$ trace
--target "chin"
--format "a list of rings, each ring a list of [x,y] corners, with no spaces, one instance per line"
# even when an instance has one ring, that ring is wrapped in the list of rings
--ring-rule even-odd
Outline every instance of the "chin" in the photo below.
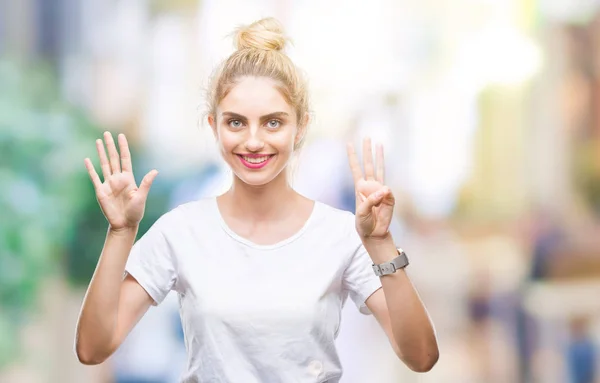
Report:
[[[249,186],[257,187],[261,187],[266,185],[270,183],[274,178],[275,177],[266,177],[262,175],[252,175],[236,173],[236,176],[245,184]]]
[[[248,171],[247,169],[243,169],[237,168],[234,173],[240,181],[247,185],[255,187],[261,187],[267,185],[273,181],[285,171],[285,167],[281,172],[276,173],[272,171],[258,171],[260,172]]]

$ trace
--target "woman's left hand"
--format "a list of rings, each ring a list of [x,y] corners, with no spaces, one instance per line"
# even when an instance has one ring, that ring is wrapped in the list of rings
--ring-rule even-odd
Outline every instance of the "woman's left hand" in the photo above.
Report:
[[[366,138],[363,142],[363,154],[364,174],[353,145],[349,143],[347,147],[349,161],[353,176],[355,186],[356,202],[356,228],[362,240],[373,240],[386,239],[390,236],[389,228],[393,215],[395,199],[390,189],[384,183],[384,159],[383,148],[381,144],[377,144],[375,166],[373,163],[372,146],[370,138]]]

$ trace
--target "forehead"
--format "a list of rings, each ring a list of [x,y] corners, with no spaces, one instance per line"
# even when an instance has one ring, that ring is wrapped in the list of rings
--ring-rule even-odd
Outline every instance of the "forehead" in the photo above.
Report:
[[[269,78],[257,77],[243,77],[237,83],[223,99],[219,105],[219,109],[223,111],[230,111],[241,114],[247,117],[260,116],[279,111],[284,111],[291,114],[292,108],[286,101],[280,92],[277,88],[277,82]]]

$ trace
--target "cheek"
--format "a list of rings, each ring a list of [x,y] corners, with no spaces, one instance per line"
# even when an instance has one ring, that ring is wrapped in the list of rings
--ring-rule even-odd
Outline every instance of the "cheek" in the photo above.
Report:
[[[294,144],[293,140],[289,135],[285,135],[287,136],[281,138],[278,142],[278,148],[282,151],[287,153],[293,151]]]
[[[294,150],[295,140],[295,129],[286,129],[278,134],[276,139],[278,143],[278,147],[287,152],[291,152]]]
[[[236,136],[229,131],[225,129],[220,129],[219,132],[217,140],[219,147],[223,150],[231,149],[237,145],[237,140]]]
[[[264,142],[266,147],[270,146],[278,150],[282,154],[290,154],[294,151],[295,143],[296,129],[288,129],[286,128],[276,133],[272,133],[262,137],[262,141]],[[222,155],[227,156],[234,150],[244,144],[244,138],[237,134],[226,129],[219,128],[218,134],[217,143]]]

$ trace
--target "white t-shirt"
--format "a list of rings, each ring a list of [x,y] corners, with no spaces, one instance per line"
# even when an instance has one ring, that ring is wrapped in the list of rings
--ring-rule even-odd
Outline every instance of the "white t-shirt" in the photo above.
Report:
[[[310,217],[300,231],[289,238],[273,245],[257,245],[233,232],[221,217],[215,196],[181,205],[161,217],[133,247],[125,269],[131,274],[158,304],[174,289],[178,294],[188,362],[181,382],[274,383],[307,382],[338,382],[343,372],[334,343],[339,329],[342,308],[349,295],[362,313],[369,314],[364,301],[382,285],[371,269],[372,262],[356,232],[353,214],[316,202]]]

